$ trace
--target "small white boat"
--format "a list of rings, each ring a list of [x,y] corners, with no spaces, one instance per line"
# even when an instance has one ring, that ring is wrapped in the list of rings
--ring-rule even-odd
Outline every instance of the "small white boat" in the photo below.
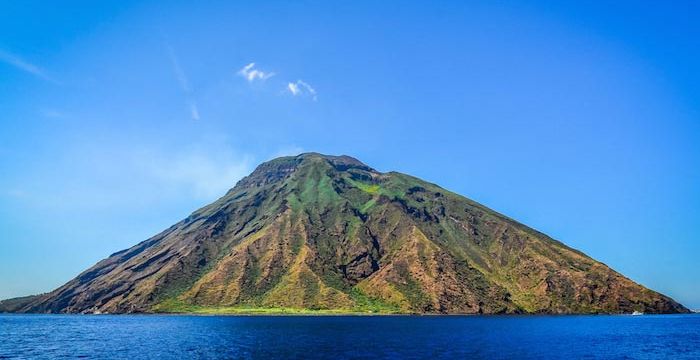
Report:
[[[635,311],[630,315],[635,316],[645,315],[644,314],[643,312]]]

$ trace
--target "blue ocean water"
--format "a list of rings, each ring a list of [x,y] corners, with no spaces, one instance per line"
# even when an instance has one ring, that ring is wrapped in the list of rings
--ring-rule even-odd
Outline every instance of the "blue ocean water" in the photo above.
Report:
[[[351,358],[414,359],[514,359],[519,358],[604,359],[700,359],[700,315],[592,316],[196,316],[142,315],[0,315],[0,358],[54,358],[189,359],[247,358],[338,359]]]

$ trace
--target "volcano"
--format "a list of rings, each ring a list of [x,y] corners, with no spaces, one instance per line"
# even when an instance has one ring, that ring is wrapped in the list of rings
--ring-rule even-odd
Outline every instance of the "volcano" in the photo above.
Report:
[[[0,310],[17,312],[68,313],[218,312],[242,310],[293,310],[343,312],[474,314],[519,313],[687,313],[688,309],[666,296],[643,287],[583,253],[473,201],[428,182],[397,172],[381,173],[351,157],[308,153],[264,162],[213,204],[207,205],[154,237],[106,258],[51,293],[0,302]]]

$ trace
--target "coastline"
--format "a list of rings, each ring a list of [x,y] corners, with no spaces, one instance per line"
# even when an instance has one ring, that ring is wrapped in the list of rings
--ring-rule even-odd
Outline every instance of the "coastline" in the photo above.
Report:
[[[511,318],[550,317],[596,317],[601,316],[640,317],[630,313],[495,313],[491,314],[481,313],[433,313],[369,312],[330,310],[286,309],[275,309],[259,308],[255,309],[245,308],[237,308],[224,311],[195,311],[173,312],[153,312],[95,313],[46,313],[24,312],[0,312],[0,315],[43,315],[118,316],[197,316],[207,317],[209,316],[244,317],[250,316],[271,317],[359,317],[498,317]],[[655,313],[645,314],[641,317],[700,315],[700,312],[692,312],[688,313]]]

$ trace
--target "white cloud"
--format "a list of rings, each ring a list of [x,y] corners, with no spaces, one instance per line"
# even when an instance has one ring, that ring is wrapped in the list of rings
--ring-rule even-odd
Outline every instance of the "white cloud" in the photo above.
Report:
[[[244,77],[249,83],[254,81],[259,80],[263,81],[275,75],[275,72],[266,72],[259,70],[255,68],[255,64],[256,63],[252,62],[245,66],[237,72],[238,75]]]
[[[50,77],[44,69],[34,64],[28,62],[24,60],[19,56],[2,50],[0,50],[0,60],[18,69],[33,75],[44,80],[52,82],[57,82]]]
[[[185,95],[188,99],[187,101],[189,108],[190,116],[192,120],[200,120],[200,117],[197,105],[195,101],[191,99],[192,97],[193,90],[186,75],[179,62],[178,58],[175,53],[173,48],[169,45],[165,44],[168,51],[168,55],[172,66],[173,71],[177,80],[181,90]]]
[[[311,97],[315,102],[317,99],[317,92],[312,86],[305,82],[301,80],[297,80],[296,82],[289,82],[287,85],[287,90],[294,96],[298,96],[307,95]]]
[[[288,90],[295,96],[299,94],[301,90],[297,84],[295,83],[288,83]]]

